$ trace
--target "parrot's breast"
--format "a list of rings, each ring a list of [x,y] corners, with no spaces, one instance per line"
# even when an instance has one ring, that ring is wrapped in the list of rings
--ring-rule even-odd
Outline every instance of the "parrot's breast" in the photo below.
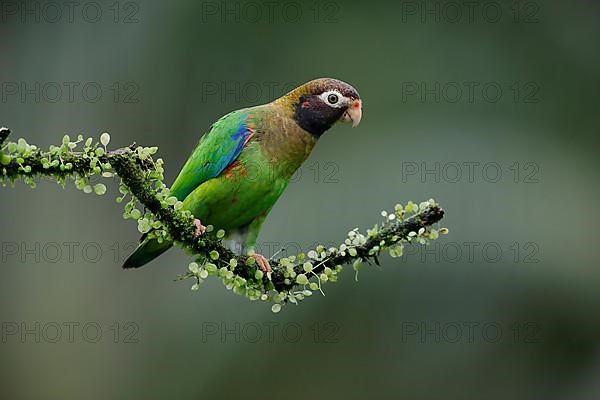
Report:
[[[283,177],[289,179],[309,156],[317,141],[315,137],[301,128],[289,114],[276,107],[272,107],[260,120],[260,129],[255,139],[260,145],[262,155],[270,164],[273,169]]]
[[[260,215],[268,213],[287,186],[289,179],[281,175],[261,154],[257,144],[251,144],[256,149],[245,149],[237,160],[224,170],[222,174],[201,184],[194,192],[184,200],[184,208],[188,209],[205,224],[210,224],[219,229],[230,231],[247,225]]]
[[[292,176],[308,157],[316,142],[314,137],[300,128],[292,119],[275,109],[271,109],[261,106],[254,109],[248,109],[248,122],[254,133],[237,158],[216,177],[208,180],[196,188],[184,201],[184,208],[189,210],[204,223],[229,231],[249,225],[255,219],[268,213],[286,188]]]

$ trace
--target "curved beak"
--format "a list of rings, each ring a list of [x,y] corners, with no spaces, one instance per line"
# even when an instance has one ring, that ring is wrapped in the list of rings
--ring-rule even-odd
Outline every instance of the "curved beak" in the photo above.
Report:
[[[356,127],[360,122],[362,118],[362,103],[360,99],[357,99],[351,104],[341,117],[341,121],[346,122],[351,122],[353,127]]]

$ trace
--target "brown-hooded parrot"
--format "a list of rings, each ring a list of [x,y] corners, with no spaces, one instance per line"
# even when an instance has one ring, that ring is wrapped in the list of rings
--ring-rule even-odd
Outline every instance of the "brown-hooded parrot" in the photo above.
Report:
[[[287,186],[293,174],[307,158],[320,137],[337,121],[350,122],[354,126],[358,125],[362,116],[362,104],[358,92],[350,85],[337,79],[321,78],[306,83],[270,103],[234,111],[220,118],[201,139],[182,169],[171,188],[171,195],[183,202],[183,209],[189,210],[197,219],[198,235],[204,232],[204,223],[226,231],[230,244],[236,251],[249,254],[265,272],[271,269],[265,256],[253,252],[261,227],[270,211]],[[137,248],[124,263],[123,268],[139,268],[172,247],[172,242],[166,241],[160,242],[145,235]]]

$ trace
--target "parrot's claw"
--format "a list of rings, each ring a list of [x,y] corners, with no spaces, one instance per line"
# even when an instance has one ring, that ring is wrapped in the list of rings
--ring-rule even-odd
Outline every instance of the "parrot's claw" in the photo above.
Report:
[[[206,230],[206,226],[202,225],[201,221],[198,219],[194,219],[194,225],[196,228],[196,230],[194,234],[194,238],[199,238]]]
[[[257,264],[264,273],[269,273],[271,272],[271,268],[267,258],[260,254],[253,254],[248,257],[255,259]]]

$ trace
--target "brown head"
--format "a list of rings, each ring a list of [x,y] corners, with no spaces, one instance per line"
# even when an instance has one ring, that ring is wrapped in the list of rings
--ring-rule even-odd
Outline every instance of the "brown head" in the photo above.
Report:
[[[321,78],[307,82],[278,99],[274,103],[285,107],[291,112],[296,123],[303,129],[318,138],[334,124],[339,121],[352,123],[353,126],[358,126],[362,117],[362,102],[358,93],[354,87],[342,81],[329,78]]]

